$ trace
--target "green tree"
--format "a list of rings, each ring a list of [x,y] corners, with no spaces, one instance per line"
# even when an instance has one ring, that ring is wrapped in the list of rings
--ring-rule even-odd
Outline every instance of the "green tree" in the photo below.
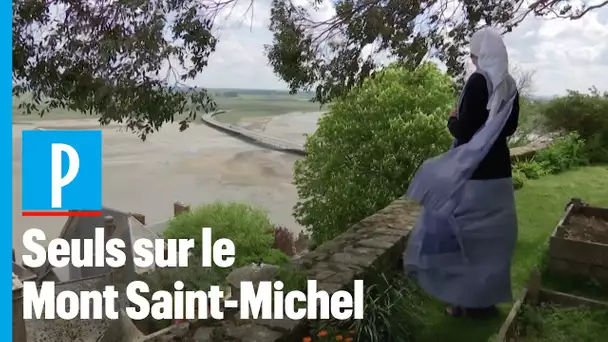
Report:
[[[568,91],[568,95],[551,101],[543,107],[543,113],[546,119],[545,123],[550,131],[554,132],[567,133],[576,132],[586,142],[589,158],[591,162],[608,162],[608,92],[602,93],[594,87],[587,94],[574,91]]]
[[[400,65],[391,66],[332,104],[331,111],[320,119],[317,131],[308,138],[305,147],[308,156],[296,163],[294,178],[300,200],[295,207],[295,215],[298,222],[310,230],[314,244],[320,244],[345,231],[348,227],[385,206],[397,197],[404,194],[415,171],[423,161],[446,150],[452,141],[446,127],[447,116],[455,102],[451,79],[432,64],[424,64],[412,71]]]
[[[213,240],[224,238],[230,239],[235,244],[236,252],[235,266],[238,267],[262,260],[267,263],[278,265],[284,263],[290,259],[283,253],[273,247],[274,239],[274,233],[273,226],[269,220],[267,213],[263,210],[246,204],[217,202],[201,206],[170,220],[163,234],[165,238],[177,239],[184,238],[192,238],[195,242],[195,247],[192,251],[193,256],[200,257],[202,252],[201,227],[213,227]]]
[[[145,0],[95,1],[73,0],[14,0],[12,24],[13,95],[32,94],[32,101],[25,104],[26,112],[34,112],[42,115],[55,108],[64,108],[88,114],[99,114],[102,125],[113,121],[125,123],[144,138],[166,122],[180,120],[181,129],[185,129],[198,111],[214,111],[215,104],[205,90],[184,88],[181,83],[193,78],[207,66],[209,57],[218,42],[213,30],[221,10],[238,17],[244,13],[232,13],[233,6],[240,2],[247,3],[251,15],[257,0]],[[274,35],[274,42],[267,47],[269,60],[276,73],[289,84],[291,92],[315,88],[315,101],[325,103],[342,96],[379,68],[378,61],[361,54],[366,47],[374,42],[373,56],[380,53],[411,66],[418,65],[426,56],[432,55],[446,63],[451,75],[460,75],[463,47],[469,34],[484,22],[510,30],[528,15],[549,16],[577,19],[608,2],[583,1],[583,6],[574,8],[567,0],[536,1],[522,8],[523,0],[490,0],[470,1],[440,0],[416,1],[392,0],[334,0],[335,15],[325,20],[315,20],[313,13],[295,5],[293,0],[272,0],[270,28]],[[322,0],[306,0],[307,7],[317,8]]]
[[[468,53],[466,45],[471,34],[483,25],[489,24],[509,32],[529,15],[577,20],[591,11],[607,5],[608,1],[602,0],[582,1],[578,6],[567,0],[538,0],[528,4],[521,0],[484,0],[474,1],[436,0],[416,1],[394,0],[332,0],[336,14],[327,19],[318,20],[316,14],[288,0],[273,0],[270,28],[274,35],[273,43],[266,47],[270,62],[276,72],[289,86],[292,93],[315,88],[315,100],[324,104],[342,95],[378,70],[382,62],[374,56],[382,55],[414,67],[419,64],[429,55],[438,58],[447,65],[449,74],[461,83],[464,75],[463,59]],[[371,56],[362,53],[373,46]],[[323,0],[309,0],[319,6]]]
[[[99,114],[101,124],[107,124],[112,121],[123,122],[130,128],[140,133],[142,138],[180,115],[181,129],[185,129],[198,111],[214,110],[215,105],[205,90],[184,88],[181,82],[195,77],[206,66],[209,55],[214,51],[217,40],[212,34],[213,14],[221,8],[209,2],[202,11],[200,0],[133,0],[111,1],[55,0],[14,0],[13,5],[12,31],[13,49],[13,95],[31,94],[33,100],[25,105],[26,113],[35,112],[42,115],[54,108],[65,108],[88,114]]]

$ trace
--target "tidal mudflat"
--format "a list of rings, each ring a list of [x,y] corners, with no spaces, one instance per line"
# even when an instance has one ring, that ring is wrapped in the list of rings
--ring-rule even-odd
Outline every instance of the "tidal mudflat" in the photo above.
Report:
[[[287,227],[296,234],[301,228],[292,217],[292,209],[298,198],[292,182],[293,164],[299,157],[254,146],[200,124],[194,124],[184,132],[179,132],[177,125],[166,124],[160,131],[150,136],[144,143],[135,135],[116,126],[103,127],[103,202],[105,206],[146,215],[147,222],[152,223],[165,220],[172,215],[172,204],[177,200],[194,205],[198,205],[215,201],[235,201],[248,203],[266,209],[273,222]],[[57,237],[61,231],[65,218],[21,217],[21,134],[23,130],[38,128],[49,129],[100,129],[96,119],[56,120],[46,119],[15,123],[13,129],[13,243],[18,257],[23,253],[21,238],[23,232],[31,227],[46,230],[48,239]],[[293,113],[266,119],[265,126],[267,134],[303,143],[303,134],[314,131],[318,115],[314,113]]]

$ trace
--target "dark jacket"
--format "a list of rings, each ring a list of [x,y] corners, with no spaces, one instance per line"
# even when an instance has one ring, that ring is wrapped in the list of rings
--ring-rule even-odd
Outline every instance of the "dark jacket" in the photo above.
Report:
[[[450,117],[448,124],[449,131],[457,140],[459,145],[469,142],[473,136],[486,121],[489,115],[489,111],[486,108],[489,96],[485,77],[479,73],[475,73],[467,80],[466,91],[463,97],[458,118]],[[507,137],[514,134],[518,126],[519,108],[519,94],[517,94],[513,105],[511,114],[500,134],[486,156],[481,162],[470,179],[483,180],[504,178],[508,178],[512,175],[509,149],[507,143]]]

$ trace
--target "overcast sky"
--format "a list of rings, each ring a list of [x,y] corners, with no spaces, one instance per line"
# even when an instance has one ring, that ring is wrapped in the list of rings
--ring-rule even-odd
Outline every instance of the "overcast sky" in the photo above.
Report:
[[[505,39],[510,55],[510,60],[524,70],[535,70],[533,94],[544,96],[565,94],[566,89],[585,91],[593,84],[601,90],[608,90],[608,21],[608,7],[590,13],[578,21],[556,20],[543,20],[535,18],[528,18],[511,33],[507,34]],[[215,53],[211,56],[208,68],[193,81],[188,84],[216,88],[240,88],[285,89],[286,85],[275,76],[264,55],[263,46],[271,42],[272,37],[268,29],[269,8],[266,1],[256,0],[253,21],[247,19],[243,20],[238,9],[234,10],[230,21],[225,21],[221,30],[220,41]],[[329,15],[332,10],[331,5],[327,3],[319,15]],[[234,22],[235,12],[239,22]]]

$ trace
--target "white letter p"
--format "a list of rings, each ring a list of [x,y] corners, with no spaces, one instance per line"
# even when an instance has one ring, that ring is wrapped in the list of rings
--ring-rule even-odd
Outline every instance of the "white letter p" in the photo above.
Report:
[[[79,156],[76,150],[71,146],[66,144],[56,143],[51,146],[52,153],[51,154],[51,204],[52,208],[61,208],[62,204],[62,188],[72,182],[75,178],[79,170]],[[69,166],[65,177],[62,177],[62,151],[67,154],[69,161]]]

